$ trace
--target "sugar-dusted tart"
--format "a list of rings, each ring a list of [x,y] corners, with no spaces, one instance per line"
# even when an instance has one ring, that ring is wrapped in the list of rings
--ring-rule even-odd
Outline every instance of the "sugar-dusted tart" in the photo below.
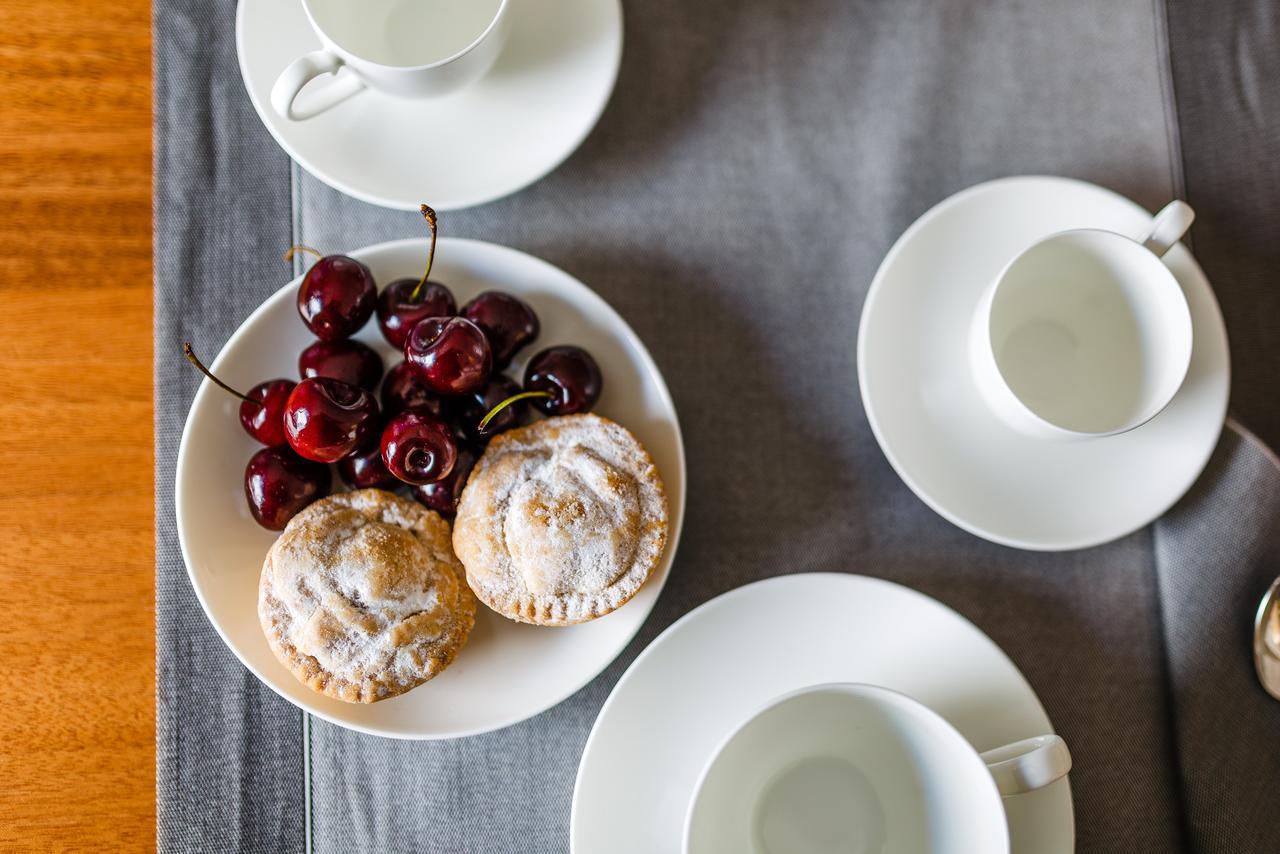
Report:
[[[383,490],[369,489],[334,495],[311,504],[290,521],[265,558],[259,589],[259,617],[271,649],[298,679],[316,691],[343,701],[369,703],[401,694],[435,677],[451,663],[473,627],[476,604],[451,545],[449,524],[433,511]]]
[[[545,419],[498,435],[492,440],[473,470],[461,496],[453,533],[453,548],[465,567],[467,581],[480,600],[499,613],[517,621],[554,626],[585,622],[613,611],[634,596],[659,563],[667,541],[668,511],[662,481],[647,451],[626,428],[597,415],[573,415]]]

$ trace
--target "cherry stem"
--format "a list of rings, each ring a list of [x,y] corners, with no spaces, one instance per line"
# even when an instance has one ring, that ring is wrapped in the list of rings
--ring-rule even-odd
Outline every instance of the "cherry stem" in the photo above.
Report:
[[[285,252],[283,257],[286,262],[292,262],[295,255],[299,252],[307,252],[315,255],[318,259],[324,257],[323,254],[316,249],[306,245],[298,244],[288,248]]]
[[[183,351],[186,358],[203,374],[216,385],[236,397],[246,402],[255,404],[263,407],[263,402],[253,400],[242,393],[230,387],[213,374],[196,356],[190,343],[183,344]]]
[[[510,405],[521,400],[533,398],[554,398],[553,393],[545,390],[536,390],[534,391],[524,391],[509,397],[499,403],[494,407],[482,418],[477,427],[478,432],[483,432],[493,418],[501,411]]]
[[[437,239],[437,217],[435,211],[428,205],[422,203],[420,210],[428,225],[431,235],[431,241],[426,269],[417,285],[408,297],[409,302],[416,303],[426,283],[432,268]]]

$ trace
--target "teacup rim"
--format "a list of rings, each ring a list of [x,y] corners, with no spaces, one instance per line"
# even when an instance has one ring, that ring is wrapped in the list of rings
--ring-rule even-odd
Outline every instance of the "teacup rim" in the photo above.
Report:
[[[1078,234],[1094,235],[1124,246],[1127,253],[1136,250],[1144,254],[1144,264],[1154,263],[1159,268],[1160,286],[1171,289],[1181,310],[1179,320],[1186,345],[1173,374],[1178,378],[1172,392],[1158,406],[1150,407],[1120,427],[1103,431],[1079,430],[1063,426],[1034,411],[1013,391],[998,360],[992,356],[992,365],[1008,393],[1008,399],[1028,418],[1065,438],[1083,440],[1113,437],[1138,429],[1157,417],[1171,404],[1186,381],[1194,353],[1195,328],[1187,295],[1176,275],[1162,259],[1139,240],[1114,230],[1093,226],[1060,230],[1036,240],[1019,251],[1003,265],[992,281],[989,291],[979,303],[987,338],[982,344],[991,352],[991,318],[997,295],[1014,265],[1034,250],[1056,240]]]
[[[372,59],[354,51],[341,43],[319,25],[312,13],[311,4],[317,0],[301,0],[301,5],[311,27],[327,47],[364,64],[383,70],[398,72],[418,72],[434,70],[456,62],[480,46],[498,25],[509,6],[512,0],[499,0],[499,4],[488,24],[471,42],[451,55],[431,62],[414,65],[401,65],[391,64]]]
[[[704,763],[695,781],[685,813],[682,832],[681,848],[682,854],[689,854],[694,813],[712,769],[723,755],[728,745],[749,725],[773,709],[805,696],[818,693],[833,693],[846,695],[879,695],[920,713],[933,724],[950,734],[967,762],[977,763],[983,772],[980,776],[986,783],[982,797],[992,799],[1003,816],[1003,799],[979,752],[957,728],[930,706],[902,691],[868,682],[832,681],[805,686],[782,693],[762,703],[722,737]],[[999,833],[1004,840],[1003,854],[1008,854],[1011,845],[1007,823],[1002,822]]]

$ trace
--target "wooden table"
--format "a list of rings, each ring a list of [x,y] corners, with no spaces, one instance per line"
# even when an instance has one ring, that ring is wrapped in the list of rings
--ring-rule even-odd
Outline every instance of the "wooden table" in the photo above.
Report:
[[[150,9],[148,0],[6,0],[0,4],[0,329],[0,466],[6,474],[0,511],[0,671],[6,693],[0,709],[0,850],[136,851],[154,848],[154,561],[153,557],[150,110]]]

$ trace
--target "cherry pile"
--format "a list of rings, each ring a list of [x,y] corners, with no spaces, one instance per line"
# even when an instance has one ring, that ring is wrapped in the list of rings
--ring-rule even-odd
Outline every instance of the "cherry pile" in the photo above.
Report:
[[[472,468],[491,436],[528,422],[530,408],[549,416],[588,412],[599,398],[603,386],[599,367],[587,351],[569,344],[549,347],[529,358],[521,384],[503,373],[517,353],[538,337],[541,327],[535,311],[519,297],[496,290],[484,291],[459,308],[450,288],[429,279],[436,249],[437,221],[434,211],[424,204],[421,209],[432,236],[424,275],[394,280],[379,293],[372,273],[364,263],[344,255],[323,255],[307,247],[292,247],[285,257],[307,250],[320,259],[304,274],[297,297],[298,314],[317,339],[298,358],[300,380],[268,379],[242,394],[213,375],[184,344],[185,356],[215,384],[240,399],[239,418],[246,432],[265,447],[252,456],[244,473],[245,494],[252,516],[266,529],[281,530],[298,511],[331,491],[333,463],[342,481],[354,488],[409,486],[418,502],[451,517]],[[372,347],[352,339],[375,314],[383,337],[405,356],[384,374],[383,360]]]

